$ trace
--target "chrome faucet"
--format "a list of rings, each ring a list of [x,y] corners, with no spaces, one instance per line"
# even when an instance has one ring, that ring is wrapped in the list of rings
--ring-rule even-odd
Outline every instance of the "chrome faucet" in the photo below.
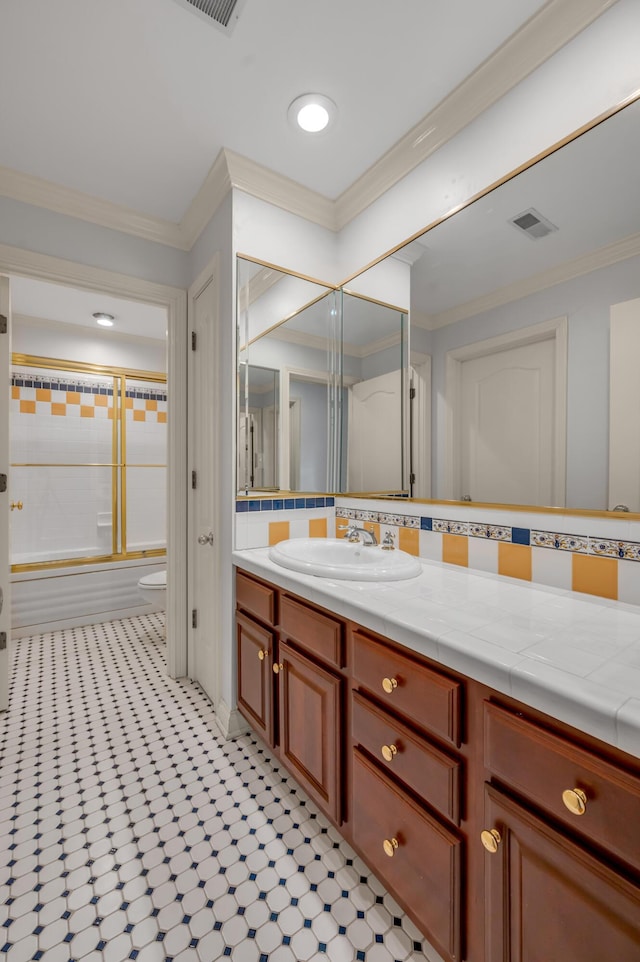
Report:
[[[337,529],[345,532],[344,537],[349,541],[354,543],[362,540],[362,545],[377,545],[377,540],[373,531],[356,525],[354,522],[340,527]]]

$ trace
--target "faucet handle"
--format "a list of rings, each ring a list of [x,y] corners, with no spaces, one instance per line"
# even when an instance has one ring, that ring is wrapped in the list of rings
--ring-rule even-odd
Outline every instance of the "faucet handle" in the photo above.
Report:
[[[394,550],[395,547],[394,542],[394,535],[389,530],[385,535],[381,545],[382,549],[387,550]]]

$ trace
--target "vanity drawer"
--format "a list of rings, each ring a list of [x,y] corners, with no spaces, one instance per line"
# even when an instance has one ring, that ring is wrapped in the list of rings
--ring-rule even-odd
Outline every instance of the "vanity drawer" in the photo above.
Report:
[[[583,834],[626,862],[640,869],[640,778],[578,746],[562,735],[553,733],[520,715],[486,702],[484,708],[485,763],[494,776],[517,791],[523,798],[540,807],[576,832]],[[577,814],[567,806],[576,804],[576,790],[585,795],[584,814]]]
[[[236,572],[236,605],[240,608],[251,613],[261,620],[272,625],[276,623],[276,591],[272,588],[248,577],[239,571]]]
[[[388,770],[388,774],[400,780],[435,809],[456,824],[460,823],[461,766],[458,761],[448,756],[359,693],[353,691],[352,718],[352,732],[355,743],[376,758],[380,766]]]
[[[455,746],[459,746],[461,738],[461,715],[462,685],[413,658],[385,645],[356,627],[352,632],[353,646],[353,674],[356,681],[367,688],[386,705]]]
[[[344,664],[343,646],[343,636],[344,626],[341,622],[313,608],[308,607],[292,597],[283,594],[281,599],[280,616],[280,626],[282,635],[294,641],[308,652],[317,656],[327,663],[337,668],[342,668]]]
[[[445,957],[459,960],[461,953],[461,841],[405,794],[356,749],[353,758],[353,810],[352,827],[354,843],[372,869],[413,915],[427,937]]]

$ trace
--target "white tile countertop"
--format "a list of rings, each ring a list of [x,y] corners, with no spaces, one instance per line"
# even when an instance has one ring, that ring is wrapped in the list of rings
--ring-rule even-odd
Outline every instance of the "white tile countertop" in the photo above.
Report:
[[[280,567],[269,559],[267,547],[233,552],[232,559],[237,566],[397,642],[432,659],[640,758],[640,607],[437,562],[422,560],[422,573],[413,579],[391,583],[340,581],[303,574]]]

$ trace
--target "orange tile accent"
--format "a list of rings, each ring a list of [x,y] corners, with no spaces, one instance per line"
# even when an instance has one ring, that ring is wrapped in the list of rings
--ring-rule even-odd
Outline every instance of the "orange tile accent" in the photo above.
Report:
[[[327,518],[322,518],[320,519],[311,519],[309,522],[309,537],[326,538],[327,536]]]
[[[145,407],[147,411],[157,411],[158,402],[154,399],[146,399],[145,403]]]
[[[125,407],[129,409],[132,409],[134,405],[133,402],[133,398],[131,397],[125,397]]]
[[[133,421],[146,421],[146,410],[135,409],[133,412]]]
[[[86,418],[95,418],[95,410],[94,406],[81,405],[80,410],[81,417]]]
[[[157,414],[157,422],[160,423],[167,423],[167,412],[159,411]]]
[[[94,398],[94,402],[95,406],[104,407],[108,407],[108,397],[105,395],[99,395],[97,394],[93,396]]]
[[[12,399],[19,399],[20,397],[20,387],[18,386],[13,385],[12,388],[12,394],[11,392]]]
[[[447,534],[442,535],[442,558],[443,562],[468,567],[468,538],[463,536]]]
[[[74,404],[79,405],[81,401],[81,397],[80,393],[76,392],[66,391],[66,404]]]
[[[399,549],[415,556],[419,556],[419,530],[414,528],[399,527],[398,544]]]
[[[572,590],[618,600],[618,563],[616,559],[589,556],[588,555],[574,554],[572,560]]]
[[[269,522],[269,546],[274,545],[284,540],[288,540],[290,536],[290,523],[287,521],[282,521],[278,522]]]
[[[36,402],[32,400],[20,400],[20,413],[25,413],[36,414]]]
[[[51,389],[36,388],[36,401],[40,401],[51,402]]]
[[[108,409],[108,419],[113,419],[114,417],[114,410],[113,406],[110,406]]]
[[[51,404],[51,414],[57,416],[66,416],[66,404],[62,403],[55,403],[55,402]]]
[[[498,545],[498,573],[502,575],[517,578],[524,580],[531,581],[532,577],[532,558],[530,546],[499,542]]]

